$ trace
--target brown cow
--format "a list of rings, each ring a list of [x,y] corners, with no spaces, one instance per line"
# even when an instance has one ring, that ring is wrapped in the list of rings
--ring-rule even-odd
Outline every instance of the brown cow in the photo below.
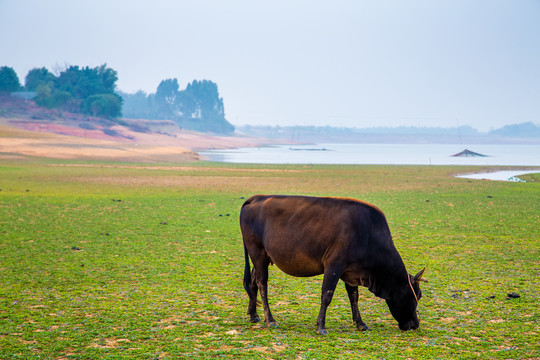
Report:
[[[382,211],[373,205],[355,199],[273,195],[256,195],[245,201],[241,209],[240,222],[244,245],[245,255],[244,287],[249,297],[248,313],[252,322],[260,321],[256,308],[257,291],[261,292],[265,320],[269,326],[277,326],[269,308],[267,294],[268,266],[274,264],[287,274],[298,277],[306,277],[324,274],[322,287],[321,306],[317,322],[317,333],[326,334],[325,322],[326,310],[331,301],[339,279],[343,280],[350,300],[353,320],[359,330],[369,330],[362,320],[358,307],[358,286],[364,286],[377,296],[385,299],[393,316],[397,321],[401,330],[417,329],[419,325],[416,309],[422,295],[419,285],[423,270],[413,277],[409,275],[402,260],[393,243],[386,219]],[[254,267],[250,272],[250,257]]]

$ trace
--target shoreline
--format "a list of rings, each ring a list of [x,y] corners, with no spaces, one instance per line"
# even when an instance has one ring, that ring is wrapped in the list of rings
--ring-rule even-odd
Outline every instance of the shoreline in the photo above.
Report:
[[[202,151],[201,155],[212,161],[228,163],[288,164],[367,165],[446,165],[503,167],[536,168],[540,166],[538,159],[534,154],[539,152],[539,145],[510,145],[514,148],[509,150],[507,145],[483,145],[491,156],[483,157],[452,157],[463,145],[434,144],[318,144],[299,146],[279,145],[254,148],[224,150]],[[478,150],[485,150],[480,146]]]
[[[197,152],[209,150],[220,150],[277,145],[285,142],[276,140],[253,137],[214,135],[179,129],[168,133],[159,131],[137,132],[120,125],[111,126],[106,132],[99,128],[91,129],[81,128],[78,123],[68,122],[55,122],[14,118],[0,118],[0,159],[49,158],[139,162],[190,162],[208,159]]]
[[[82,127],[80,123],[69,121],[46,121],[42,120],[0,117],[0,159],[23,160],[38,158],[132,162],[176,163],[202,161],[228,162],[212,157],[208,152],[233,152],[242,148],[258,149],[265,155],[284,157],[276,148],[293,146],[293,158],[300,156],[306,157],[317,150],[317,158],[326,159],[334,149],[324,144],[301,143],[289,140],[254,137],[237,134],[229,136],[213,134],[207,134],[168,127],[169,123],[150,129],[146,127],[146,132],[137,132],[127,127],[116,124],[105,129],[100,128],[98,123],[90,123],[96,127],[89,129]],[[539,166],[527,163],[521,164],[490,164],[490,158],[483,158],[481,165],[472,159],[465,164],[471,165],[494,166]],[[290,163],[313,163],[312,159],[307,158],[300,162],[293,160],[291,154],[287,154]],[[133,123],[145,125],[145,120],[129,120]],[[424,159],[426,164],[432,165],[432,157],[428,160]],[[375,144],[362,144],[368,148]],[[367,164],[372,162],[360,162],[354,164]],[[321,163],[336,163],[326,160]],[[349,160],[342,164],[352,164]],[[323,149],[313,148],[320,145]]]

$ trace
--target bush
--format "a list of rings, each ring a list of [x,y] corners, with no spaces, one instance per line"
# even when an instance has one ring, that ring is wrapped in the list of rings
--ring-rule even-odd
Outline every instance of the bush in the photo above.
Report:
[[[83,101],[82,106],[82,111],[85,113],[90,114],[94,116],[102,116],[108,118],[113,118],[117,117],[121,115],[121,105],[122,101],[120,97],[115,94],[101,94],[90,96]]]
[[[120,134],[116,131],[112,129],[105,129],[101,130],[107,135],[115,137],[118,136],[120,136]]]
[[[89,130],[95,130],[96,128],[93,124],[86,122],[84,123],[79,123],[78,127],[84,129]]]

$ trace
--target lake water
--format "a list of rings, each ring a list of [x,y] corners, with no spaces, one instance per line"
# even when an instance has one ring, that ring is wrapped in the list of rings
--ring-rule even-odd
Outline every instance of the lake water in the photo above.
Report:
[[[212,161],[235,163],[285,164],[387,164],[420,165],[484,165],[494,166],[498,165],[513,166],[540,166],[540,145],[470,145],[426,144],[317,144],[313,145],[287,145],[253,148],[243,148],[223,150],[203,151],[199,153]],[[489,155],[486,157],[452,157],[452,155],[460,152],[466,148],[480,154]]]
[[[520,175],[536,173],[540,172],[540,170],[506,170],[504,171],[487,172],[468,174],[458,175],[455,177],[464,178],[482,180],[509,181],[518,182],[524,182],[520,179]]]

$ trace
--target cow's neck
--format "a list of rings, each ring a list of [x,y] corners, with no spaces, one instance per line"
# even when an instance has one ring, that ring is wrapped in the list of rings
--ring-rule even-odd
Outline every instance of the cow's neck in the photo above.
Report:
[[[394,291],[401,286],[408,286],[408,273],[402,261],[398,264],[390,265],[380,265],[368,273],[367,280],[362,285],[367,287],[372,293],[378,297],[385,299],[389,299]]]

